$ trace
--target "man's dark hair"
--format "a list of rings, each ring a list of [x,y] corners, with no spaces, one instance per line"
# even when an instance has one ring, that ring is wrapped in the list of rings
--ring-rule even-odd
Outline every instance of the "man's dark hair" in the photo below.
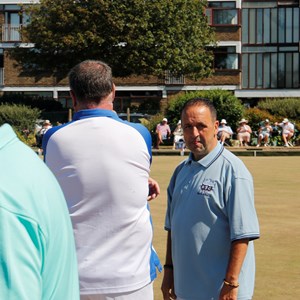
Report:
[[[101,61],[91,60],[85,60],[72,68],[68,74],[69,82],[70,87],[79,102],[93,102],[98,103],[105,97],[111,93],[113,89],[112,72],[111,68],[105,63]]]
[[[206,98],[197,97],[189,100],[185,103],[182,109],[181,115],[189,108],[193,106],[205,106],[210,110],[213,121],[216,121],[217,119],[217,112],[213,104],[210,100]]]

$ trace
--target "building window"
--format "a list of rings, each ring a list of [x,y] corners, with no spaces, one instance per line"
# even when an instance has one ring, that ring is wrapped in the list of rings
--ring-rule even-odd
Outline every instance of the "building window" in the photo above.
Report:
[[[296,1],[263,1],[263,6],[259,7],[259,2],[244,1],[242,13],[242,66],[243,70],[242,79],[242,87],[246,89],[276,89],[280,88],[299,89],[300,66],[299,41],[300,37],[299,24],[300,10],[298,1],[298,6],[295,5]],[[266,7],[269,2],[270,6]]]
[[[280,52],[246,53],[242,55],[243,76],[242,81],[242,87],[245,89],[261,89],[284,88],[299,88],[299,74],[300,72],[299,67],[300,59],[299,52]]]
[[[3,4],[2,9],[4,12],[4,23],[2,26],[2,41],[5,42],[12,42],[21,41],[21,37],[20,32],[21,27],[29,23],[29,18],[26,14],[21,12],[20,10],[20,6],[18,5],[4,5]]]
[[[218,47],[213,50],[214,54],[214,69],[219,70],[238,70],[239,68],[239,55],[236,51],[236,47],[234,46],[222,46]]]
[[[4,50],[2,49],[0,49],[0,86],[3,86],[4,84]]]
[[[208,3],[208,7],[206,10],[206,15],[208,18],[209,25],[216,26],[240,25],[239,16],[239,9],[236,9],[236,2],[234,1],[213,1],[215,2],[210,2]]]
[[[280,8],[269,8],[243,9],[242,14],[243,21],[242,40],[243,44],[256,44],[289,43],[299,43],[299,7],[282,7]]]
[[[145,114],[154,115],[158,113],[160,109],[160,101],[162,97],[161,91],[116,91],[114,103],[114,110],[120,113],[126,113],[129,107],[131,113],[141,113]]]

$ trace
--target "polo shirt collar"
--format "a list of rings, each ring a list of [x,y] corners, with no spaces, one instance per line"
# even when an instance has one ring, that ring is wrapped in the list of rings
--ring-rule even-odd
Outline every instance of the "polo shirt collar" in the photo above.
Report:
[[[17,137],[11,126],[9,124],[5,124],[0,127],[0,149],[4,148],[4,147],[15,139],[17,138]]]
[[[116,119],[119,119],[118,115],[113,111],[112,110],[98,109],[83,109],[85,110],[81,110],[75,113],[73,117],[73,121],[89,118],[96,117],[108,117]]]
[[[218,142],[214,149],[204,157],[201,159],[197,161],[194,161],[192,158],[192,153],[190,153],[188,160],[190,164],[195,163],[200,164],[204,167],[207,168],[220,156],[224,149],[224,146]]]

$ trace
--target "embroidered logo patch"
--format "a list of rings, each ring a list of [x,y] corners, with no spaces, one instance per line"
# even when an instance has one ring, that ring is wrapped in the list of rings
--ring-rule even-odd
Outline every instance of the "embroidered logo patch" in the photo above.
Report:
[[[211,179],[205,179],[201,185],[200,186],[198,192],[198,194],[208,195],[212,190],[213,192],[213,190],[215,186],[215,181],[214,181]]]

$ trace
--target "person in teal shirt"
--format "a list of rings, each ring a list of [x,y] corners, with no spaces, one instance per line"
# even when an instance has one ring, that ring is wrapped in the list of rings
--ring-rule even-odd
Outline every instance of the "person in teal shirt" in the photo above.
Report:
[[[70,219],[64,197],[60,187],[54,176],[41,159],[27,146],[19,140],[10,125],[5,124],[0,127],[0,252],[0,299],[13,300],[79,300],[79,289],[77,263],[73,233]]]

